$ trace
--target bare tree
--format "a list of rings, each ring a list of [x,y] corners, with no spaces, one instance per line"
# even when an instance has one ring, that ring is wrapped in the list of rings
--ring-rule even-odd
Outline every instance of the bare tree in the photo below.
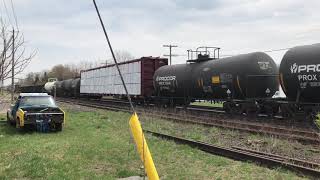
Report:
[[[79,75],[77,71],[79,70],[76,70],[72,69],[70,65],[64,65],[60,64],[55,66],[49,71],[48,77],[57,78],[59,80],[64,80],[74,78],[79,76]]]
[[[34,56],[35,56],[36,52],[34,51],[29,54],[26,53],[26,48],[25,46],[26,44],[23,33],[19,31],[15,32],[15,35],[13,39],[12,35],[12,31],[9,30],[9,26],[1,19],[0,20],[0,42],[2,42],[3,48],[0,52],[0,87],[3,87],[5,79],[6,80],[12,78],[12,56],[14,55],[15,58],[13,63],[14,75],[15,76],[23,72]],[[14,44],[14,48],[12,48],[13,46],[13,42]]]
[[[80,61],[79,63],[61,64],[56,65],[50,69],[51,70],[35,73],[28,73],[24,79],[18,82],[23,85],[41,84],[43,84],[48,81],[46,80],[49,78],[56,78],[59,80],[64,80],[72,78],[75,78],[80,76],[80,72],[83,70],[89,69],[109,64],[114,64],[113,59],[107,60],[98,60],[92,61],[86,60]],[[121,51],[117,50],[115,55],[119,62],[122,62],[134,59],[134,58],[129,52],[125,51]]]
[[[134,59],[134,57],[135,56],[131,55],[131,53],[125,50],[116,50],[115,54],[116,58],[119,62],[122,62]],[[112,61],[113,63],[113,60]]]

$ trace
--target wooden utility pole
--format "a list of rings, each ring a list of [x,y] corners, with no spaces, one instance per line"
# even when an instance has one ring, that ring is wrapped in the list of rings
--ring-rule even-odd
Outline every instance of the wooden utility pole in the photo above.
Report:
[[[12,75],[11,90],[11,102],[15,101],[14,100],[14,89],[15,91],[14,82],[14,76],[15,60],[15,56],[14,58],[15,52],[15,32],[13,27],[12,36],[12,41],[13,39],[12,44],[12,71],[11,69]]]
[[[5,71],[5,63],[7,58],[6,54],[9,49],[10,45],[11,42],[13,37],[11,36],[9,40],[8,39],[8,42],[6,38],[3,38],[3,51],[1,53],[1,57],[0,55],[1,60],[0,69],[0,89],[1,93],[3,93],[4,83],[5,76],[4,78]],[[2,32],[3,37],[6,37],[5,31],[3,27]]]
[[[169,55],[163,55],[165,56],[169,56],[169,58],[170,66],[172,63],[172,56],[176,56],[178,55],[173,55],[172,52],[172,48],[175,47],[179,47],[175,45],[170,45],[172,44],[168,45],[163,45],[163,47],[169,47]]]
[[[1,68],[0,70],[2,71],[0,73],[1,77],[0,76],[1,80],[0,78],[1,83],[0,81],[1,85],[1,94],[3,94],[4,82],[4,64],[6,57],[6,38],[3,38],[3,50],[1,58],[2,58],[1,61],[1,65],[0,69]],[[3,37],[5,37],[4,31],[4,27],[2,31],[3,33]]]

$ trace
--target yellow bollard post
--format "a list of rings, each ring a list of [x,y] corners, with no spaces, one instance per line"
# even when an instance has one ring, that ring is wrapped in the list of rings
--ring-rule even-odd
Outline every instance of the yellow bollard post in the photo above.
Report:
[[[129,122],[132,134],[137,148],[140,155],[141,160],[143,161],[146,172],[149,179],[150,180],[159,180],[159,177],[154,164],[152,157],[146,142],[138,117],[136,113],[134,113],[131,117]]]

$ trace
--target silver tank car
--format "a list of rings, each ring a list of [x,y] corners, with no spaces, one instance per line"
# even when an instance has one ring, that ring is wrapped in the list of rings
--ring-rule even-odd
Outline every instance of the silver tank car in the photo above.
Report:
[[[52,95],[54,94],[54,91],[55,85],[57,81],[57,79],[55,78],[49,78],[47,83],[45,83],[44,88],[46,92]]]
[[[48,82],[44,85],[45,91],[46,89],[46,92],[51,94],[53,92],[55,85],[56,82]]]
[[[263,52],[255,52],[231,57],[197,62],[188,64],[183,64],[168,66],[163,66],[156,71],[154,77],[155,95],[162,97],[169,97],[189,99],[239,99],[241,100],[251,98],[268,98],[273,96],[279,89],[278,74],[278,70],[276,65],[272,58]]]

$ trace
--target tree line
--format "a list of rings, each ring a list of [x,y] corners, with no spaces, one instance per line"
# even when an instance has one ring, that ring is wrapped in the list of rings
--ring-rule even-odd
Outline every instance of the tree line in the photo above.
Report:
[[[4,82],[10,80],[14,75],[14,79],[19,81],[15,84],[22,85],[39,85],[43,84],[47,82],[48,78],[57,78],[58,80],[62,80],[79,77],[80,75],[80,71],[108,64],[113,63],[113,59],[90,61],[81,61],[75,64],[60,64],[56,65],[49,70],[45,70],[41,72],[31,72],[27,73],[25,77],[18,79],[17,76],[24,72],[25,69],[30,63],[36,54],[36,50],[27,50],[27,44],[24,38],[24,35],[22,31],[17,31],[13,32],[9,23],[7,22],[0,16],[0,91],[1,93],[4,86]],[[130,60],[135,58],[127,51],[123,50],[118,50],[114,52],[116,57],[119,62]]]
[[[80,61],[79,63],[61,64],[56,65],[50,69],[49,70],[45,70],[41,72],[30,72],[26,74],[25,78],[19,80],[17,84],[20,85],[26,86],[35,85],[40,85],[45,84],[48,80],[50,78],[57,78],[59,81],[74,78],[80,77],[80,72],[83,70],[89,69],[109,64],[113,64],[113,59],[109,59],[107,60],[85,61]],[[129,53],[130,52],[117,50],[115,53],[116,58],[120,62],[126,61],[134,59],[134,57]]]

